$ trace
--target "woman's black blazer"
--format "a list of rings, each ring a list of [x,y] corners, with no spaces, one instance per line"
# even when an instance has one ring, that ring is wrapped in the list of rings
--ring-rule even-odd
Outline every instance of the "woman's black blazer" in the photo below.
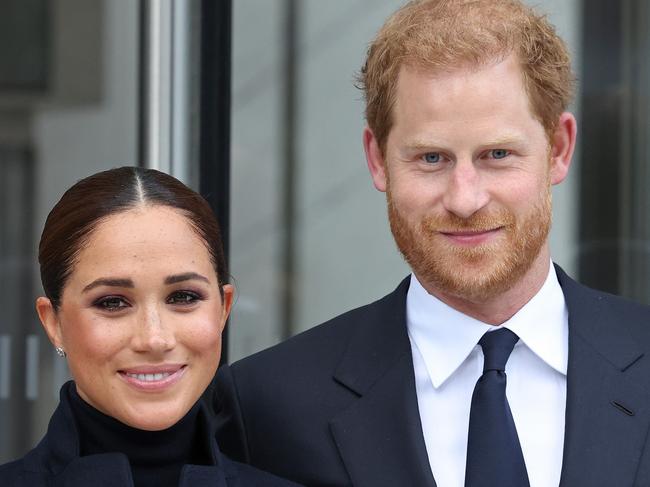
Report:
[[[4,487],[134,487],[130,467],[126,454],[118,453],[79,456],[79,440],[71,408],[66,394],[62,388],[61,400],[50,421],[47,433],[38,445],[19,460],[0,466],[0,484]],[[297,484],[284,480],[243,464],[232,461],[220,453],[212,431],[205,433],[211,445],[212,465],[185,465],[182,470],[179,487],[199,487],[203,486],[218,487],[296,487]],[[203,404],[199,414],[209,414],[207,409]],[[64,387],[72,387],[74,383],[68,382]]]

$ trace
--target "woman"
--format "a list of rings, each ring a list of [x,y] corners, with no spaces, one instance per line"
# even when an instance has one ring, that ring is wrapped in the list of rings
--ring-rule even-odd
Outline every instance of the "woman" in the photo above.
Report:
[[[46,435],[37,447],[20,460],[0,467],[0,483],[4,486],[133,486],[137,487],[196,486],[285,486],[296,485],[222,457],[216,444],[210,417],[200,399],[213,377],[220,359],[222,333],[233,301],[234,290],[227,277],[219,228],[209,206],[200,196],[170,176],[153,170],[126,167],[102,172],[80,181],[67,191],[48,216],[38,248],[41,276],[46,297],[37,298],[36,309],[46,332],[60,357],[66,357],[74,381],[67,382],[61,389],[59,405],[51,419]]]

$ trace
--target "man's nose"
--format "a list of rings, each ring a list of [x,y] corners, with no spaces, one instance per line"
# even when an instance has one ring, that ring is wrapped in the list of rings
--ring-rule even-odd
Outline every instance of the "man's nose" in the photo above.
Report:
[[[443,203],[446,210],[462,218],[467,218],[487,205],[489,198],[488,192],[483,186],[481,175],[471,159],[459,159],[450,170],[448,174],[448,178],[443,199]]]
[[[135,351],[161,353],[167,352],[175,347],[176,343],[173,326],[164,319],[164,313],[160,310],[158,306],[152,305],[144,308],[138,318],[137,328],[133,338],[133,343]]]

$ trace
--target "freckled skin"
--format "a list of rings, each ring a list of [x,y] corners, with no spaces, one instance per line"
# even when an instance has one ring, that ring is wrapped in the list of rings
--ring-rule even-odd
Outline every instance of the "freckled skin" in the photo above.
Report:
[[[221,349],[221,335],[232,303],[233,287],[224,285],[224,299],[220,295],[217,277],[208,250],[184,215],[173,209],[161,206],[144,206],[111,216],[97,227],[79,255],[70,277],[63,290],[60,309],[55,312],[46,298],[38,298],[37,309],[52,343],[65,349],[69,366],[81,397],[96,408],[128,425],[145,430],[160,430],[170,427],[185,415],[210,383],[218,365]],[[185,366],[183,374],[177,382],[160,391],[141,391],[126,382],[120,371],[145,366],[158,366],[163,364],[176,364]],[[84,287],[100,278],[131,279],[134,287],[99,286],[85,292]],[[192,279],[172,284],[164,284],[165,277],[191,272],[203,276],[208,280]],[[109,296],[109,304],[119,303],[119,309],[111,311],[97,304]],[[189,293],[202,296],[188,304],[181,301]]]

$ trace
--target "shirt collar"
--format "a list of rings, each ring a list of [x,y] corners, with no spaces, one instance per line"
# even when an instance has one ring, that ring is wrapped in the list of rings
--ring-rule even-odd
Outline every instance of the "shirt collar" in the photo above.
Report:
[[[466,315],[447,305],[427,292],[412,273],[407,298],[407,325],[409,336],[421,353],[433,385],[438,388],[449,378],[470,354],[484,333],[497,328]],[[519,336],[520,340],[516,346],[523,344],[548,365],[565,376],[567,372],[568,354],[568,312],[562,291],[554,267],[551,263],[547,277],[540,291],[512,317],[501,325],[511,330]]]

